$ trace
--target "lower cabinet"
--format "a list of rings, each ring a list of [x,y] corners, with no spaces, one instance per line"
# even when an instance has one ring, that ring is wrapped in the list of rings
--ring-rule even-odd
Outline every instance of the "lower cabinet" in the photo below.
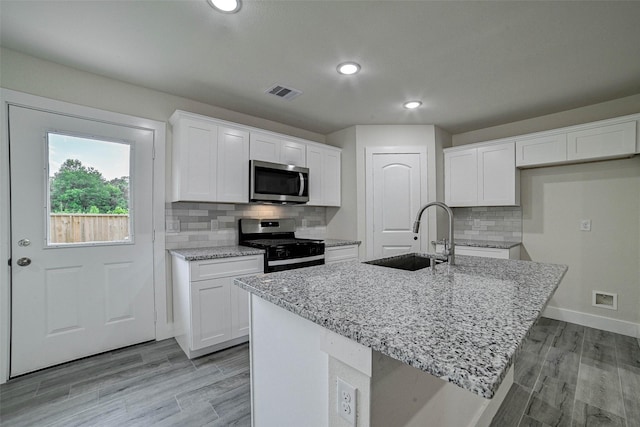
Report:
[[[248,340],[249,328],[249,293],[233,284],[234,278],[263,273],[263,256],[245,256],[197,261],[187,261],[173,255],[172,260],[173,274],[173,300],[175,337],[180,346],[189,358],[196,357],[234,345]]]
[[[494,248],[487,248],[471,246],[455,245],[455,254],[458,255],[494,258],[507,259],[520,259],[520,245],[508,249]],[[441,253],[444,248],[442,245],[436,245],[436,252]]]
[[[358,259],[358,245],[347,245],[343,246],[337,246],[329,247],[325,248],[325,264],[329,264],[346,261],[354,261]]]

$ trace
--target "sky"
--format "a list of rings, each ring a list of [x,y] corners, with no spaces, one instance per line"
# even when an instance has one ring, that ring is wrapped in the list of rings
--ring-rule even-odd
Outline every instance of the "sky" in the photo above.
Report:
[[[59,169],[61,164],[68,159],[78,159],[85,167],[92,167],[101,172],[103,177],[107,180],[130,175],[129,166],[129,158],[130,146],[124,143],[99,140],[65,135],[52,133],[49,133],[49,175],[53,177]]]

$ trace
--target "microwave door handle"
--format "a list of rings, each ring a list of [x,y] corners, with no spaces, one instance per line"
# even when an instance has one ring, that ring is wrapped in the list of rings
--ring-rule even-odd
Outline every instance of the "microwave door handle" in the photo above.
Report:
[[[304,174],[300,172],[299,173],[300,180],[301,184],[300,187],[299,196],[303,196],[305,187],[305,183]]]

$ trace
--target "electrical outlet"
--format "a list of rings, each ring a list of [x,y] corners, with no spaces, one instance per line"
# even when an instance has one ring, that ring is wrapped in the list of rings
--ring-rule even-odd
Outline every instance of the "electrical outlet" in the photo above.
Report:
[[[211,231],[214,231],[219,229],[219,220],[212,220],[210,221],[211,227]]]
[[[307,219],[302,218],[304,219],[301,220],[301,224],[303,228],[304,227],[306,228],[308,223]]]
[[[166,223],[166,232],[171,233],[176,233],[180,232],[180,221],[178,220],[167,220]]]
[[[356,388],[338,377],[337,380],[337,411],[340,416],[352,425],[355,426],[356,420],[356,412],[357,408],[356,403]]]
[[[583,231],[591,231],[591,220],[589,219],[585,219],[580,221],[580,230]]]

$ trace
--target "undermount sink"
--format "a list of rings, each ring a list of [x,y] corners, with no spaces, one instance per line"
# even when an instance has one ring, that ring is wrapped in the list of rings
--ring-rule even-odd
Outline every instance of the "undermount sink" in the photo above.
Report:
[[[427,257],[414,253],[410,254],[406,254],[378,259],[364,262],[368,264],[411,271],[414,271],[429,267],[431,264],[431,259]]]

